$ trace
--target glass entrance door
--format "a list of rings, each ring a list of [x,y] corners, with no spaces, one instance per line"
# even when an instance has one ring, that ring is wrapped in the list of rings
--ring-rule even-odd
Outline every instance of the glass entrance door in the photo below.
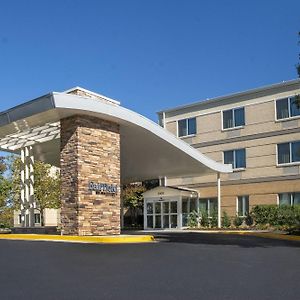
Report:
[[[155,201],[147,202],[147,206],[146,210],[147,216],[146,218],[147,222],[147,228],[162,229],[177,228],[178,226],[178,218],[177,205],[178,201],[174,200],[167,200],[163,201]]]
[[[163,224],[162,228],[166,229],[169,228],[176,228],[178,227],[177,218],[177,201],[164,201],[162,202],[163,210]]]

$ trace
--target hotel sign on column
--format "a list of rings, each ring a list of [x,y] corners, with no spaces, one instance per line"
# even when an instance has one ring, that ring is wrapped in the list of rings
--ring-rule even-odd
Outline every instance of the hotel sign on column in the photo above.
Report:
[[[100,183],[96,183],[91,181],[88,185],[88,189],[91,191],[94,191],[105,194],[117,194],[118,190],[118,189],[117,185],[112,184]]]

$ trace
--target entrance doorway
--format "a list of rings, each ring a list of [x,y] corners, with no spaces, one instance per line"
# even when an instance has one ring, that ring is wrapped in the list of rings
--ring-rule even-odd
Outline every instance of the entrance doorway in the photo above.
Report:
[[[158,201],[152,200],[154,201],[148,201],[147,204],[147,228],[152,229],[152,228],[157,229],[162,229],[177,228],[178,226],[178,201],[176,200],[163,200],[165,201],[157,200]]]
[[[194,210],[198,210],[198,194],[194,191],[173,187],[160,187],[162,186],[147,191],[143,193],[144,197],[144,229],[181,229],[187,226],[187,221],[189,213]]]

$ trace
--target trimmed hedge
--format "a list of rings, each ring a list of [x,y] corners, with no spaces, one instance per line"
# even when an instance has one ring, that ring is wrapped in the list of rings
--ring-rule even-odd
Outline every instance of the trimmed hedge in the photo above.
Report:
[[[251,210],[251,215],[256,225],[269,225],[280,228],[288,230],[300,230],[300,205],[292,206],[286,206],[264,205],[257,205]]]
[[[292,232],[300,232],[300,205],[292,206],[263,205],[262,205],[258,205],[252,208],[251,213],[246,215],[246,217],[242,217],[236,216],[233,218],[229,217],[226,212],[223,212],[222,221],[222,227],[227,228],[231,227],[231,220],[233,223],[234,227],[238,228],[242,225],[254,228],[264,228],[266,229],[271,227]],[[214,228],[217,227],[217,212],[215,211],[212,212],[212,216],[213,217],[209,218],[206,211],[204,209],[198,213],[195,211],[189,214],[188,221],[188,227],[198,227],[198,222],[201,227],[210,227]]]

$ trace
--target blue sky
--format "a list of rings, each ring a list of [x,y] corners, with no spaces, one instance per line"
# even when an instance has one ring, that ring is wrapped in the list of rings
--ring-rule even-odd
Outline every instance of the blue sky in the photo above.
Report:
[[[300,29],[300,0],[271,1],[265,0],[238,1],[164,0],[155,1],[113,0],[108,1],[76,0],[23,1],[7,0],[0,0],[0,111],[47,93],[51,91],[62,91],[78,85],[121,101],[122,105],[134,110],[156,121],[156,111],[166,108],[213,97],[292,79],[297,77],[295,68],[300,50],[297,33]]]

